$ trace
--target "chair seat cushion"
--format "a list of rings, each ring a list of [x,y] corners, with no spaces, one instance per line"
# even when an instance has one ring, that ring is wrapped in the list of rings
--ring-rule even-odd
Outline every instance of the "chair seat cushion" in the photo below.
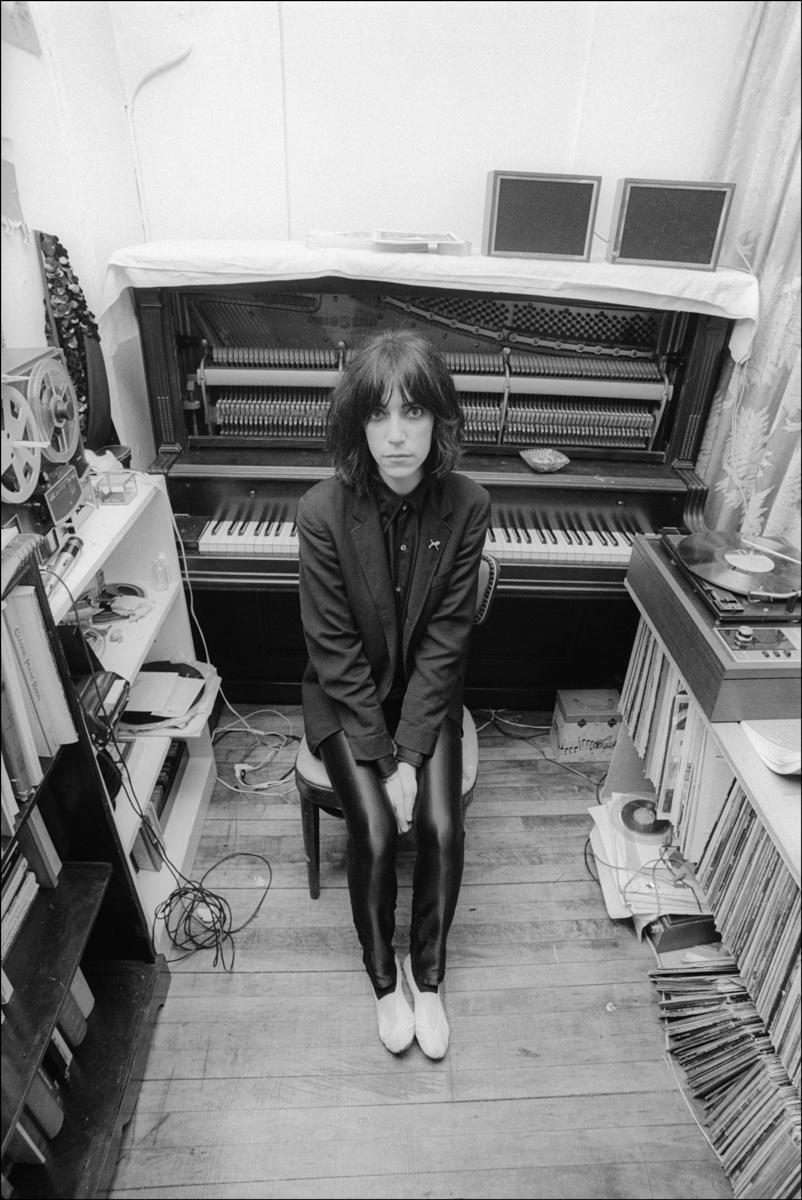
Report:
[[[463,707],[462,770],[462,792],[463,796],[470,792],[475,785],[478,768],[478,737],[474,721],[468,709]],[[309,785],[316,789],[333,791],[323,761],[312,754],[304,736],[301,741],[295,764],[296,774]]]

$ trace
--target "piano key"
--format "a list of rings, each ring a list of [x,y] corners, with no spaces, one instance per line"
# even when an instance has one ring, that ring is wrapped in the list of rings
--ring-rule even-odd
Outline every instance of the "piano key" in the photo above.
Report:
[[[545,520],[537,515],[516,510],[496,512],[485,541],[485,549],[503,563],[541,563],[590,564],[627,567],[635,528],[626,529],[623,519],[620,527],[613,529],[608,522],[596,517],[577,518],[576,513]],[[207,520],[198,541],[199,554],[288,558],[297,559],[300,550],[295,519],[285,509],[258,519],[223,518]]]

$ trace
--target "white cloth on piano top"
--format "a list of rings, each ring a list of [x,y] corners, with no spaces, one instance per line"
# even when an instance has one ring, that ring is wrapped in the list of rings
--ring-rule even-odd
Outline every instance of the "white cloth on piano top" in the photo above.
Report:
[[[430,253],[409,254],[336,247],[311,248],[297,242],[267,241],[184,240],[144,244],[118,249],[109,260],[104,287],[104,316],[128,287],[172,287],[259,282],[293,282],[325,276],[408,286],[441,287],[472,291],[530,295],[550,298],[720,315],[735,322],[728,350],[736,363],[748,359],[759,314],[759,292],[755,275],[729,267],[710,272],[683,268],[638,266],[597,261],[582,262],[484,256],[479,254],[455,257]]]

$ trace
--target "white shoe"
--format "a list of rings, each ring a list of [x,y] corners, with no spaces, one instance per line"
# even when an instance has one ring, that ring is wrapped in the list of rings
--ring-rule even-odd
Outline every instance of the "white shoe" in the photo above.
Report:
[[[421,992],[416,985],[412,969],[411,959],[408,955],[404,962],[403,969],[414,999],[414,1017],[415,1035],[422,1051],[429,1057],[436,1060],[442,1059],[447,1052],[449,1041],[449,1026],[439,992]]]
[[[376,998],[377,1024],[380,1039],[387,1049],[394,1054],[400,1054],[410,1046],[415,1036],[415,1018],[403,991],[402,972],[400,964],[396,958],[397,978],[395,991],[381,998]]]

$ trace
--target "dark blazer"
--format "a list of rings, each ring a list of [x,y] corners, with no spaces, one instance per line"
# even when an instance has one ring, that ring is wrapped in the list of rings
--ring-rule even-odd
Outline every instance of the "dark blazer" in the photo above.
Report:
[[[315,485],[300,499],[297,520],[300,548],[300,591],[301,613],[309,660],[302,686],[305,733],[312,751],[331,733],[343,729],[358,760],[374,760],[395,752],[381,707],[391,688],[397,653],[397,632],[391,579],[377,504],[373,496],[361,497],[336,477]],[[467,476],[454,474],[443,480],[432,480],[422,518],[401,649],[407,685],[395,739],[399,745],[427,756],[432,753],[442,721],[447,714],[462,723],[462,686],[477,594],[478,569],[490,516],[490,495]]]

